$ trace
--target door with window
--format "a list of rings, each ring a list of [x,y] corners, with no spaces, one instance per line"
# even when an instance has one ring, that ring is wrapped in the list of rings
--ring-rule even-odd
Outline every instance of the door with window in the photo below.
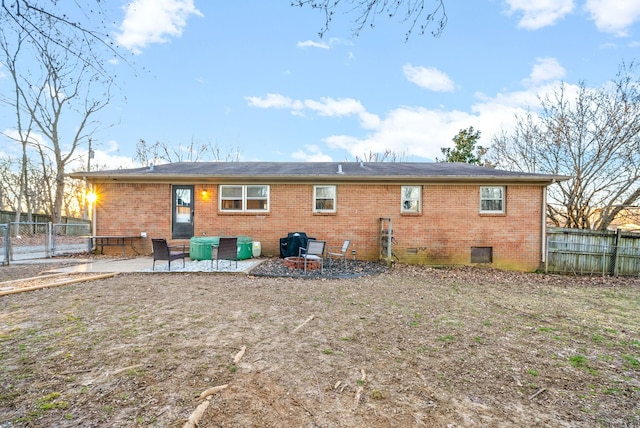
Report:
[[[187,239],[192,237],[194,233],[194,227],[193,223],[194,215],[194,185],[174,185],[172,188],[172,239]]]

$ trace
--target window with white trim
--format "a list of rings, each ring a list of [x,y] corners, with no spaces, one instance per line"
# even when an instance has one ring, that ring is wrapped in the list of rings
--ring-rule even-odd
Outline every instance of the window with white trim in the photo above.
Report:
[[[402,197],[401,208],[401,212],[406,213],[421,213],[421,196],[422,190],[421,186],[402,186],[401,189]]]
[[[336,185],[315,185],[314,188],[314,212],[336,212]]]
[[[480,188],[480,213],[505,213],[505,187],[501,186],[484,186]]]
[[[269,185],[219,185],[220,211],[245,211],[252,212],[261,211],[269,211]]]

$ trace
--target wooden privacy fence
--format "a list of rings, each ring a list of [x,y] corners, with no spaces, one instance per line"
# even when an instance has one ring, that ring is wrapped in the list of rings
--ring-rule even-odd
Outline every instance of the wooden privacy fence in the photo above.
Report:
[[[16,211],[8,211],[0,210],[0,224],[6,224],[16,222]],[[48,223],[53,221],[50,215],[46,214],[33,213],[31,216],[31,220],[28,220],[32,223]],[[75,224],[84,223],[91,224],[90,220],[78,218],[62,216],[60,224]],[[21,215],[21,220],[19,221],[25,222],[28,217],[28,214],[23,212]]]
[[[618,231],[602,231],[556,228],[549,228],[547,236],[547,246],[546,269],[549,272],[572,273],[577,274],[625,275],[640,275],[640,234]]]

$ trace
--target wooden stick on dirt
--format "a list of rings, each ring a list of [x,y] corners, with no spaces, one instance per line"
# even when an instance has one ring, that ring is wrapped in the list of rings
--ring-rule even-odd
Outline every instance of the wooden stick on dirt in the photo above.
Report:
[[[198,427],[199,422],[210,403],[208,400],[197,406],[197,407],[183,426],[183,428],[194,428]]]
[[[105,377],[117,375],[123,372],[125,372],[136,369],[142,367],[142,364],[137,364],[133,365],[122,368],[115,370],[112,372],[107,372],[105,373]]]
[[[314,416],[315,416],[313,412],[306,407],[299,401],[294,397],[292,397],[292,401],[299,406],[309,414],[309,415]]]
[[[239,352],[236,355],[233,360],[233,363],[237,365],[242,358],[246,350],[246,346],[243,346]]]
[[[72,279],[55,283],[51,283],[27,287],[15,288],[16,289],[4,290],[0,291],[0,296],[2,296],[37,290],[45,288],[49,288],[67,285],[94,280],[107,278],[112,277],[119,273],[107,273],[94,276]]]
[[[361,396],[363,391],[363,387],[361,386],[359,386],[356,391],[356,393],[354,399],[354,407],[356,407],[358,406],[361,399]]]
[[[68,276],[71,274],[67,273],[63,272],[64,273],[59,273],[40,275],[33,277],[23,278],[6,281],[0,282],[0,286],[4,286],[16,283],[33,281],[34,280],[39,280],[59,277],[64,276]]]
[[[535,393],[529,397],[529,400],[532,400],[542,393],[546,390],[546,388],[542,388]]]
[[[215,386],[207,389],[200,394],[199,397],[201,399],[206,398],[219,392],[223,390],[228,387],[228,383],[223,385]]]
[[[366,379],[366,374],[364,370],[365,369],[361,369],[361,373],[362,377],[358,382],[362,384],[357,388],[356,393],[354,400],[354,407],[358,407],[364,387],[363,386]]]
[[[294,329],[292,333],[295,333],[300,329],[306,324],[310,321],[314,319],[314,315],[312,315],[301,324]]]

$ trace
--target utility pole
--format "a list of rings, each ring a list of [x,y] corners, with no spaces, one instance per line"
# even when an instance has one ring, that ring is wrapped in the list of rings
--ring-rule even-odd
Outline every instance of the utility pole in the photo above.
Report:
[[[91,159],[95,158],[94,157],[94,153],[92,149],[91,150],[91,145],[92,141],[91,138],[89,138],[88,143],[88,157],[87,168],[87,172],[90,172],[91,168]]]

